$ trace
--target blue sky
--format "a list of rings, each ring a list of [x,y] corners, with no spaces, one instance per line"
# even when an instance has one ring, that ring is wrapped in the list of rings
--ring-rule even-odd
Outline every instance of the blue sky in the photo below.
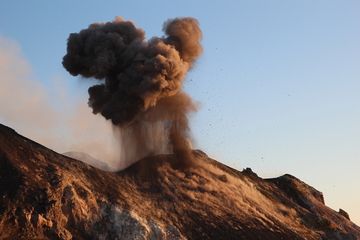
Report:
[[[71,94],[76,94],[76,80],[63,69],[61,62],[66,49],[66,40],[69,33],[76,32],[94,22],[111,21],[116,15],[131,20],[146,31],[147,37],[162,35],[162,22],[171,17],[192,16],[199,20],[203,33],[204,53],[187,78],[185,88],[193,98],[201,103],[201,108],[192,118],[192,128],[196,145],[215,158],[238,169],[250,167],[262,177],[271,177],[286,173],[293,174],[323,192],[326,203],[336,210],[340,207],[348,211],[353,220],[360,225],[360,94],[360,1],[309,0],[295,1],[256,1],[159,1],[20,1],[2,1],[0,12],[0,36],[17,41],[25,58],[30,64],[36,80],[49,87],[53,78],[61,78],[71,86]]]

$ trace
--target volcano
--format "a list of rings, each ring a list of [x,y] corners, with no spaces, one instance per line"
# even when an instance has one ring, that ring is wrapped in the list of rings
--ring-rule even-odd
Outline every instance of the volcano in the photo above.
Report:
[[[350,221],[345,211],[336,212],[325,205],[322,193],[293,176],[287,175],[271,179],[262,179],[249,169],[238,171],[215,161],[199,150],[192,151],[197,163],[185,168],[177,168],[175,155],[160,155],[146,158],[120,172],[108,172],[100,170],[80,161],[64,156],[20,135],[6,126],[0,125],[0,239],[193,239],[315,239],[360,239],[360,228]]]

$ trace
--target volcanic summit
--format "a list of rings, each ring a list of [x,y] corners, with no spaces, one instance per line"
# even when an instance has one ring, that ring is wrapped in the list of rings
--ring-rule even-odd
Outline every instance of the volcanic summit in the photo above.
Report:
[[[240,172],[210,158],[204,153],[198,150],[192,152],[198,163],[183,169],[174,167],[175,155],[160,155],[149,157],[120,172],[106,172],[60,154],[18,134],[4,125],[0,125],[0,239],[183,239],[302,239],[307,240],[330,239],[360,239],[360,228],[350,221],[343,212],[338,213],[325,205],[322,193],[293,176],[287,175],[271,179],[262,179],[249,169]]]

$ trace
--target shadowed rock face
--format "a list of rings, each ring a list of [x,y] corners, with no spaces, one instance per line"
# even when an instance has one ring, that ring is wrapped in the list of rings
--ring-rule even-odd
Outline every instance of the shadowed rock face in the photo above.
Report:
[[[198,164],[185,169],[177,169],[174,155],[163,155],[145,159],[125,170],[117,173],[105,172],[75,160],[56,153],[34,142],[19,135],[11,129],[0,124],[0,239],[248,239],[360,239],[360,228],[340,214],[325,206],[321,193],[294,177],[287,175],[272,179],[262,179],[249,169],[240,172],[209,158],[200,151],[193,151]]]

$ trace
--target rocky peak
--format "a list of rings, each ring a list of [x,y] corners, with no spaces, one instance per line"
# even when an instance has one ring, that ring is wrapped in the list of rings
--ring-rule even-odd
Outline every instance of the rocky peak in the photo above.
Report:
[[[176,168],[176,157],[172,155],[164,155],[149,157],[118,173],[103,171],[81,162],[57,153],[22,136],[7,127],[0,125],[0,225],[1,239],[230,239],[360,239],[360,228],[337,212],[325,206],[320,192],[294,177],[287,175],[272,179],[263,179],[248,171],[241,172],[217,162],[200,151],[193,151],[196,164],[186,168]]]

